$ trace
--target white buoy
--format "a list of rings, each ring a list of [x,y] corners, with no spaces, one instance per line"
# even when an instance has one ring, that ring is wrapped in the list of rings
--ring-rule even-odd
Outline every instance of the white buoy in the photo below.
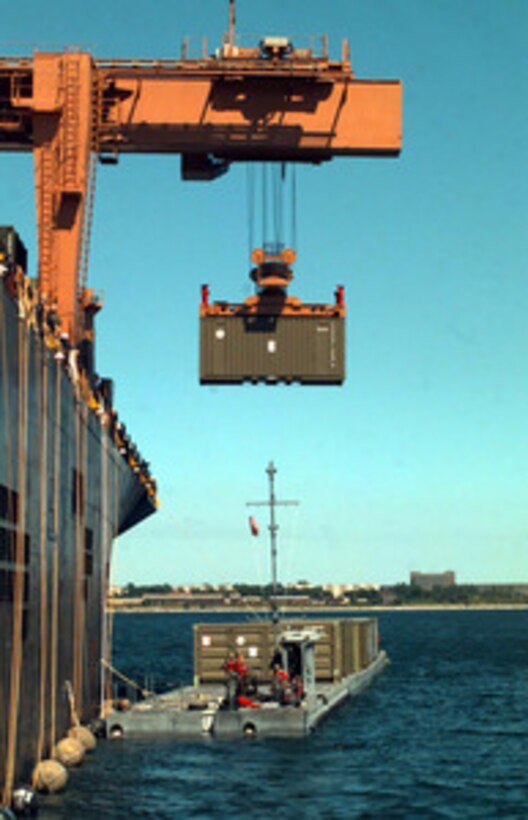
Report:
[[[80,764],[84,758],[85,750],[83,744],[75,738],[71,737],[66,737],[59,741],[54,748],[53,753],[53,758],[57,760],[65,766],[75,766]]]
[[[122,738],[124,733],[122,727],[118,724],[113,724],[110,729],[108,735],[111,740],[117,740]]]
[[[46,759],[40,762],[35,768],[33,774],[33,783],[38,792],[56,793],[65,787],[68,777],[67,769],[57,760]]]
[[[95,749],[96,745],[96,739],[90,728],[80,725],[78,726],[72,726],[68,732],[68,736],[79,740],[83,745],[86,751],[91,751]]]

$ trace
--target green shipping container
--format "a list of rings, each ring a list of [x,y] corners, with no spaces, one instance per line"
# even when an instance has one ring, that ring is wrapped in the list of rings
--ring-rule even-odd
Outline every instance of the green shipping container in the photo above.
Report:
[[[345,318],[337,315],[312,315],[293,316],[289,315],[217,315],[203,316],[200,320],[200,383],[238,384],[246,381],[254,383],[298,382],[302,384],[320,384],[337,385],[342,384],[345,378]]]
[[[270,682],[270,665],[274,649],[272,624],[268,621],[257,622],[212,624],[198,624],[194,626],[194,685],[202,683],[220,683],[225,681],[224,665],[230,652],[241,651],[251,670],[261,683]],[[307,626],[320,631],[321,636],[316,645],[316,680],[322,682],[332,682],[365,668],[374,660],[378,651],[377,618],[355,618],[339,620],[320,619],[282,621],[283,628],[300,629]]]

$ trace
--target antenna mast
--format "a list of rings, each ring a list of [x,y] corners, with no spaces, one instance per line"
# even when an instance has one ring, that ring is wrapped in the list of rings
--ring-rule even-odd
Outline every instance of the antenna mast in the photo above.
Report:
[[[229,0],[229,41],[230,53],[232,56],[234,47],[235,25],[236,20],[235,11],[235,0]]]
[[[270,510],[270,517],[269,521],[271,564],[271,610],[275,647],[278,642],[278,634],[279,612],[277,601],[278,571],[277,568],[278,563],[277,536],[279,526],[276,521],[276,506],[298,506],[299,502],[295,500],[288,500],[280,501],[276,499],[274,482],[277,471],[273,462],[271,460],[266,470],[269,482],[269,499],[266,501],[261,501],[247,502],[247,506],[269,506]]]

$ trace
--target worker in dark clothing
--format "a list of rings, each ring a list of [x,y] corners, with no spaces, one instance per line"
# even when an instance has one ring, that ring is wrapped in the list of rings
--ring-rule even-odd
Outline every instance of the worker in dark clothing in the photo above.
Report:
[[[278,663],[273,664],[273,678],[272,685],[274,696],[281,704],[285,704],[291,702],[292,690],[290,680],[288,673]]]
[[[294,675],[291,680],[293,702],[298,706],[304,697],[304,687],[302,679],[300,675]]]

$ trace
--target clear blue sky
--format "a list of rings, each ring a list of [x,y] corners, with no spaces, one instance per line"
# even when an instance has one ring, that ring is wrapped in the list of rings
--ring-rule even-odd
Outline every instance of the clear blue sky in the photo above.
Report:
[[[528,84],[528,4],[523,0],[340,0],[329,3],[301,0],[238,1],[237,26],[240,32],[328,34],[336,57],[342,36],[349,36],[356,76],[404,80],[404,150],[399,160],[347,159],[299,170],[298,261],[293,291],[306,301],[330,299],[337,282],[346,284],[348,309],[348,377],[344,388],[199,387],[198,380],[198,308],[200,283],[209,282],[213,297],[237,301],[248,296],[246,169],[240,165],[212,184],[181,183],[178,157],[124,157],[117,167],[99,167],[89,283],[106,293],[98,327],[98,370],[115,378],[118,411],[158,477],[162,507],[158,514],[119,540],[113,574],[115,582],[188,582],[267,579],[267,540],[250,538],[245,501],[266,497],[266,464],[276,460],[278,494],[301,501],[301,507],[281,513],[281,578],[295,580],[391,583],[407,579],[410,570],[455,570],[459,581],[526,581],[528,577],[528,123],[526,95]],[[186,0],[151,3],[129,0],[94,0],[76,5],[56,0],[43,6],[35,0],[20,0],[2,8],[2,52],[11,54],[76,42],[102,57],[168,57],[178,54],[183,35],[208,36],[211,49],[227,26],[227,0]],[[36,259],[31,157],[0,154],[0,223],[16,224]]]

